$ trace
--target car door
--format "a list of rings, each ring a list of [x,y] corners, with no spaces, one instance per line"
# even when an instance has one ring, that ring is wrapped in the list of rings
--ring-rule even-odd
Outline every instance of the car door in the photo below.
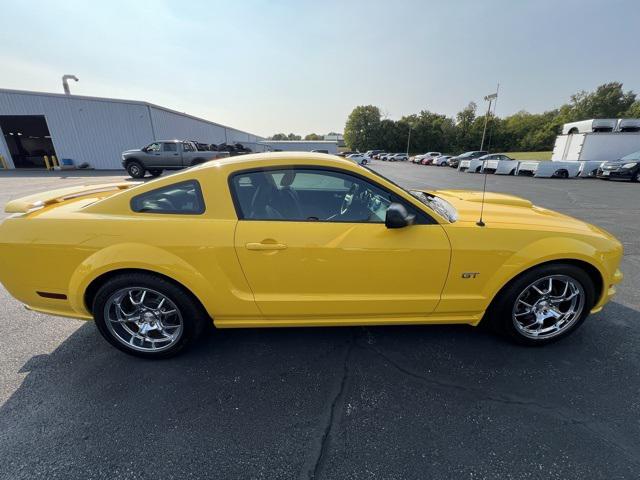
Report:
[[[230,183],[239,219],[235,234],[235,246],[238,257],[259,308],[267,318],[293,317],[316,323],[368,317],[393,318],[424,317],[434,310],[440,298],[449,266],[450,246],[443,228],[430,217],[393,193],[368,179],[340,170],[305,167],[293,167],[238,173],[231,178]],[[386,210],[391,202],[401,202],[416,215],[417,223],[404,228],[387,229],[384,222]]]
[[[145,156],[144,163],[147,168],[156,166],[161,163],[162,148],[162,144],[159,142],[155,142],[144,148]]]
[[[182,152],[182,157],[181,161],[183,166],[190,166],[196,157],[196,153],[197,151],[193,144],[189,142],[181,142]]]
[[[176,142],[163,142],[161,154],[159,158],[159,162],[158,166],[163,167],[176,167],[181,165],[181,162],[179,148],[179,144]]]

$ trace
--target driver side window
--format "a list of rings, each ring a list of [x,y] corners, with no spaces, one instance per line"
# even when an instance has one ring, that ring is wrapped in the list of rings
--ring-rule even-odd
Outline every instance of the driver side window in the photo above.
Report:
[[[232,177],[230,184],[240,219],[253,220],[307,221],[367,223],[384,223],[387,209],[392,202],[398,201],[393,194],[369,181],[345,172],[301,167],[238,173]]]

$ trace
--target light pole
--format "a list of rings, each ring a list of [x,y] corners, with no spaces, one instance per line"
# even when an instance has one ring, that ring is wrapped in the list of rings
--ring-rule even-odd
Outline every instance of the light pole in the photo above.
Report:
[[[496,90],[496,93],[491,94],[484,97],[484,100],[489,102],[487,112],[485,116],[485,119],[483,131],[480,149],[481,152],[483,150],[488,120],[490,114],[492,101],[496,99],[497,99],[498,94]]]
[[[409,130],[407,144],[406,155],[408,159],[409,154],[410,142],[412,127],[411,123],[410,125],[409,123]]]

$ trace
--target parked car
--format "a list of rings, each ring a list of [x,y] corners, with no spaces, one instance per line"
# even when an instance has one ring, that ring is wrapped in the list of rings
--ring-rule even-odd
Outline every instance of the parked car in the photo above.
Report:
[[[620,158],[619,160],[607,162],[601,165],[597,172],[597,178],[606,179],[623,179],[638,182],[640,181],[640,150]]]
[[[370,150],[364,153],[365,157],[366,157],[370,160],[376,158],[377,155],[383,152],[381,151],[383,150]]]
[[[458,168],[460,161],[469,160],[481,157],[489,153],[486,151],[469,151],[457,156],[453,157],[448,160],[448,165],[453,168]]]
[[[433,159],[432,164],[436,166],[446,166],[448,160],[452,157],[449,155],[441,155]]]
[[[382,153],[384,154],[380,154],[379,159],[383,161],[388,161],[389,159],[393,154],[394,153]]]
[[[366,165],[369,161],[369,160],[365,155],[360,153],[355,153],[357,154],[352,154],[347,156],[346,158],[354,162],[362,165]]]
[[[405,161],[409,158],[408,157],[405,153],[396,153],[394,154],[393,154],[388,157],[388,161],[393,161],[391,162],[400,161]]]
[[[340,152],[335,155],[342,157],[347,157],[347,156],[359,152],[350,151],[346,151],[344,152]]]
[[[419,161],[416,163],[419,163],[423,165],[427,165],[430,164],[433,159],[441,155],[441,153],[439,152],[429,152],[419,156]]]
[[[166,140],[154,142],[141,149],[128,150],[122,153],[122,164],[132,178],[143,178],[147,172],[156,177],[162,174],[163,170],[176,170],[199,164],[211,160],[228,157],[228,153],[213,151],[200,151],[194,142],[181,140]]]
[[[494,172],[497,168],[499,161],[507,160],[505,161],[514,161],[514,159],[504,154],[500,153],[490,154],[484,155],[478,158],[478,160],[484,163],[476,168],[476,173],[483,171]]]
[[[318,153],[329,154],[329,151],[325,149],[314,149],[316,150],[311,150],[312,153]]]
[[[382,157],[388,154],[386,153],[388,152],[381,152],[375,155],[374,154],[374,159],[378,160],[382,160]]]
[[[575,331],[592,311],[599,312],[615,293],[615,285],[621,281],[622,244],[605,231],[568,216],[534,206],[527,200],[506,194],[486,193],[483,226],[478,225],[479,192],[406,190],[379,175],[343,159],[321,154],[285,152],[240,156],[148,182],[74,186],[35,194],[6,203],[5,211],[11,214],[0,225],[0,281],[11,295],[34,311],[95,321],[98,332],[113,346],[129,354],[156,359],[177,354],[213,325],[221,328],[250,327],[465,323],[474,326],[482,322],[516,342],[531,345],[548,344]],[[598,328],[586,332],[597,342]]]

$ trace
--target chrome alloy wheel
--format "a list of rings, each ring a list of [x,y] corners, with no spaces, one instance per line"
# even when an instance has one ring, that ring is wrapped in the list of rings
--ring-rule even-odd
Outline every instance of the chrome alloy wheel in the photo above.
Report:
[[[572,326],[581,316],[585,303],[585,292],[583,286],[574,278],[564,275],[550,275],[537,280],[525,288],[517,298],[512,311],[512,317],[514,325],[521,334],[531,339],[545,339],[557,336]]]
[[[108,330],[119,341],[128,347],[143,352],[157,352],[165,350],[173,345],[181,338],[184,328],[182,316],[176,305],[166,296],[152,289],[141,287],[129,287],[118,290],[109,297],[104,306],[104,316]]]

